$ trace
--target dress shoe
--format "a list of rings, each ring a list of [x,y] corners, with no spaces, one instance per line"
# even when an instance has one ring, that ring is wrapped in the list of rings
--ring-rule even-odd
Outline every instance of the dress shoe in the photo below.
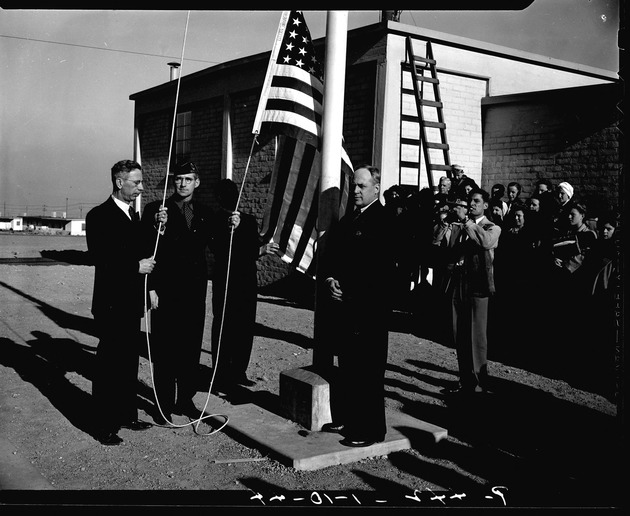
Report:
[[[109,446],[113,446],[121,444],[123,441],[115,432],[111,432],[100,435],[97,439],[102,445]]]
[[[471,387],[466,387],[459,385],[453,388],[447,388],[441,389],[441,393],[448,395],[466,395],[474,393],[475,389]]]
[[[331,423],[327,423],[323,425],[321,430],[322,432],[335,433],[342,433],[345,427],[343,424],[337,424],[333,422]]]
[[[122,424],[121,423],[121,428],[129,429],[135,431],[142,431],[147,430],[153,426],[151,423],[146,422],[138,420],[134,420],[136,421],[132,421]]]
[[[354,440],[346,438],[340,441],[340,445],[341,444],[348,447],[367,447],[373,445],[377,443],[382,442],[382,440]]]
[[[475,393],[480,394],[493,394],[493,391],[490,390],[486,387],[482,387],[484,386],[477,385],[474,390]]]
[[[253,381],[246,377],[244,377],[242,378],[235,383],[242,386],[250,387],[256,385],[256,382]]]

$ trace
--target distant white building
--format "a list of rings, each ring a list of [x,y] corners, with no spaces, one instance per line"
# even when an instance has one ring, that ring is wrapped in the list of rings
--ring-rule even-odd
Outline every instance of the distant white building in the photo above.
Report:
[[[16,217],[0,217],[0,231],[24,231],[25,229],[33,231],[44,231],[54,233],[67,233],[74,236],[85,236],[85,219],[70,219],[53,217],[25,216],[18,216]]]
[[[77,236],[85,236],[86,234],[85,228],[86,224],[84,219],[73,219],[69,220],[65,226],[65,231],[69,231],[70,235]]]
[[[0,217],[0,230],[7,231],[23,231],[23,217]]]

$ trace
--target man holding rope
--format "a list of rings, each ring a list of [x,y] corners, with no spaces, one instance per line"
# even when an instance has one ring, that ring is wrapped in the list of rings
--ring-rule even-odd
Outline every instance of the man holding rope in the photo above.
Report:
[[[257,221],[252,214],[238,212],[239,190],[236,184],[230,179],[223,179],[218,183],[216,191],[219,208],[215,213],[211,230],[210,248],[215,258],[213,281],[213,297],[212,352],[214,372],[214,390],[220,392],[229,392],[237,386],[252,386],[256,384],[246,376],[253,345],[257,305],[257,260],[266,255],[279,254],[279,245],[274,242],[262,243],[259,234]],[[235,213],[238,218],[234,221]]]
[[[140,325],[143,314],[143,300],[144,278],[154,270],[156,260],[151,257],[147,257],[138,216],[132,204],[143,190],[142,168],[139,163],[131,160],[121,160],[111,168],[112,194],[105,202],[89,211],[86,217],[86,235],[89,254],[95,266],[92,312],[96,323],[99,338],[92,392],[96,409],[96,438],[104,445],[119,445],[123,440],[117,435],[120,427],[138,431],[145,430],[151,427],[150,423],[138,420],[136,401],[141,333]],[[168,217],[163,209],[154,214],[154,221],[165,223]]]
[[[175,192],[164,202],[169,214],[168,224],[162,228],[155,224],[155,214],[159,212],[162,201],[158,200],[148,204],[144,211],[142,221],[146,233],[152,236],[153,244],[158,236],[158,229],[162,230],[156,256],[159,262],[148,282],[152,313],[151,320],[151,334],[154,353],[155,386],[160,412],[156,417],[159,423],[172,423],[171,414],[185,415],[194,419],[200,416],[201,412],[193,403],[193,397],[197,392],[200,356],[202,347],[205,321],[208,272],[206,249],[209,241],[212,212],[210,208],[194,198],[194,193],[201,183],[198,170],[194,163],[188,162],[176,167],[173,174]]]

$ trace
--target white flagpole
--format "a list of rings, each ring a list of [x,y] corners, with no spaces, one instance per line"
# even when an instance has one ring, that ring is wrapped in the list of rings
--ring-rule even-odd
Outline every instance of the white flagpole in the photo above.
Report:
[[[332,222],[338,218],[340,194],[340,173],[342,145],[346,58],[348,11],[328,11],[327,16],[326,44],[324,78],[324,92],[322,126],[322,168],[320,182],[320,195],[318,217],[318,233],[317,252],[320,257],[325,250],[326,234]],[[322,335],[318,330],[320,317],[317,310],[317,298],[320,294],[316,292],[315,335],[316,343],[313,360],[315,366],[329,367],[333,362],[333,356],[318,336]],[[320,259],[317,264],[319,269]]]

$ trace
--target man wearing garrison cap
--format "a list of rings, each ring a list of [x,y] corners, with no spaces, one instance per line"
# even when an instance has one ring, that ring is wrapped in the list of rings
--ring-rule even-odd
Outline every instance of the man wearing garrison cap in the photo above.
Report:
[[[168,212],[168,224],[160,228],[154,224],[154,215],[162,204],[162,199],[149,203],[144,210],[142,220],[145,234],[152,235],[151,242],[154,247],[157,238],[157,249],[156,258],[159,263],[150,279],[148,286],[151,304],[151,333],[155,367],[155,384],[159,410],[155,417],[156,421],[161,424],[172,423],[171,414],[185,415],[194,418],[200,416],[201,412],[193,403],[193,398],[197,392],[199,365],[205,323],[208,276],[206,249],[209,239],[212,210],[197,200],[194,195],[201,182],[198,170],[194,163],[188,162],[174,167],[172,179],[174,192],[164,203]]]

